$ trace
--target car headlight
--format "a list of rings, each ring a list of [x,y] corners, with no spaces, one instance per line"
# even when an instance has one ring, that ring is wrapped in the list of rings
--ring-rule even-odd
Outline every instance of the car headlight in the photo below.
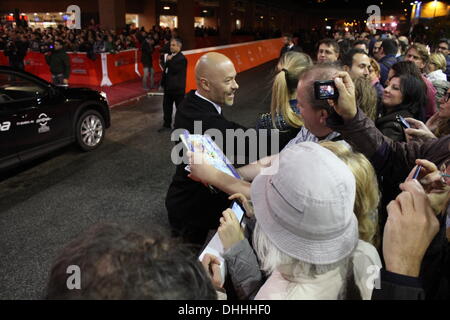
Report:
[[[101,93],[100,91],[100,94],[106,101],[109,106],[109,101],[106,93],[102,91]]]

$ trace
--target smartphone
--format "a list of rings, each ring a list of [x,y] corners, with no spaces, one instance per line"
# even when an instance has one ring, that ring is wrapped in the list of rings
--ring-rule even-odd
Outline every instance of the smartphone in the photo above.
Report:
[[[316,100],[337,100],[339,97],[339,93],[337,88],[333,80],[328,80],[330,81],[316,81],[314,84],[315,96]]]
[[[408,129],[412,127],[411,126],[401,115],[397,115],[396,120],[397,118],[397,122],[399,122],[402,126],[404,129]]]
[[[413,177],[413,180],[417,180],[421,171],[423,168],[421,165],[419,165]]]
[[[245,210],[240,204],[239,202],[235,201],[234,200],[230,207],[236,215],[237,218],[240,223],[242,223],[244,216],[246,215]]]

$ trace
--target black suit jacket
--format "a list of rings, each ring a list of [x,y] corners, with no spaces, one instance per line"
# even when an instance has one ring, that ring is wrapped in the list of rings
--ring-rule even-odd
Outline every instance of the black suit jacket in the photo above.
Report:
[[[300,52],[300,53],[303,52],[302,48],[298,46],[295,45],[291,48],[287,47],[289,46],[284,46],[281,50],[280,54],[280,58],[286,53],[291,51]]]
[[[177,229],[187,229],[191,232],[197,230],[205,231],[218,228],[220,219],[222,212],[230,206],[230,201],[228,201],[228,195],[222,192],[214,193],[202,184],[194,181],[188,178],[188,173],[185,169],[186,165],[182,164],[177,166],[176,172],[170,185],[166,199],[166,208],[167,208],[171,225]],[[246,130],[246,128],[224,118],[211,103],[197,96],[193,90],[186,97],[178,109],[175,119],[175,129],[185,129],[192,133],[201,134],[210,129],[217,129],[222,132],[224,139],[223,146],[226,146],[226,129],[241,129]],[[194,132],[194,121],[202,121],[202,132]]]
[[[162,85],[166,94],[185,94],[186,88],[187,61],[184,55],[180,52],[170,60],[166,61],[163,74]]]

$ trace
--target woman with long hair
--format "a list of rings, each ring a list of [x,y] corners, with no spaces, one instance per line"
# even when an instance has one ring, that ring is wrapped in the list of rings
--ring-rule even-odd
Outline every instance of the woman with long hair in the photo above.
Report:
[[[395,76],[389,79],[389,85],[385,89],[382,102],[382,116],[376,120],[376,127],[386,136],[396,141],[406,141],[404,129],[398,119],[400,116],[404,118],[414,118],[419,120],[423,119],[423,111],[426,104],[427,97],[426,94],[427,90],[423,81],[410,75],[403,75],[399,76]]]
[[[293,138],[297,135],[303,124],[299,116],[300,112],[297,107],[296,92],[300,73],[308,67],[313,66],[313,61],[307,54],[296,52],[289,52],[282,56],[277,66],[276,74],[274,79],[272,88],[271,109],[270,113],[262,114],[257,125],[257,130],[264,129],[278,129],[280,132],[280,151]]]
[[[433,133],[438,139],[446,135],[450,134],[450,89],[448,89],[445,95],[439,100],[440,106],[440,110],[432,117],[427,121],[426,125]]]
[[[355,201],[354,212],[358,220],[359,232],[359,239],[369,243],[378,248],[379,244],[378,221],[378,208],[380,200],[380,192],[378,186],[377,178],[373,167],[369,160],[362,154],[354,151],[345,144],[327,141],[322,141],[319,145],[331,151],[349,167],[355,177],[356,183],[356,197]]]

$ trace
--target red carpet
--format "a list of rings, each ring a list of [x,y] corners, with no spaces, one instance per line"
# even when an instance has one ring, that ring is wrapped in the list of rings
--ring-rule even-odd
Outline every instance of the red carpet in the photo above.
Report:
[[[147,92],[142,89],[142,80],[136,80],[109,87],[91,86],[87,86],[90,88],[97,91],[102,91],[106,93],[109,102],[109,106],[112,108],[127,102],[147,95]],[[149,92],[156,92],[156,90],[153,90]],[[77,85],[73,87],[78,87]]]

